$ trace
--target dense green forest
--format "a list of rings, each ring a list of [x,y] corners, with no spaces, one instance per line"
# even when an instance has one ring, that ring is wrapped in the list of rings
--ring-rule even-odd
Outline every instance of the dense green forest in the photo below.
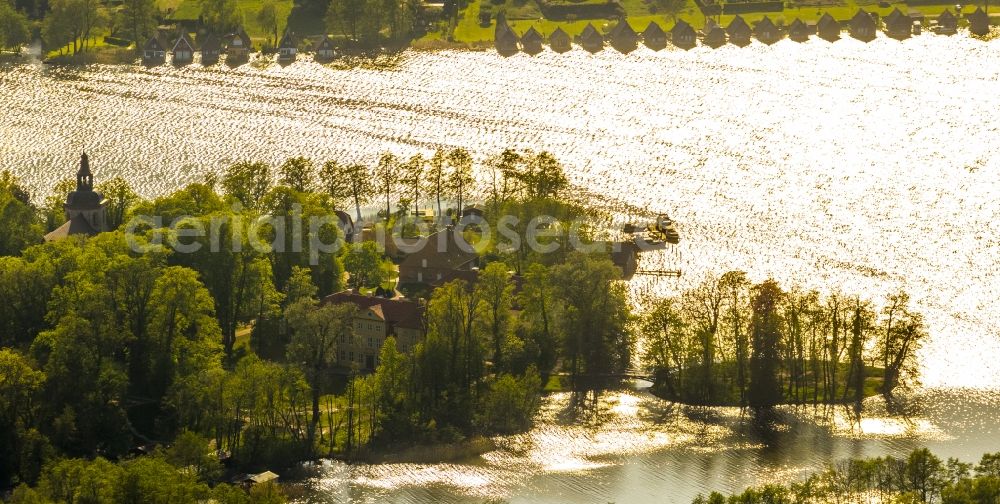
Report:
[[[415,201],[458,202],[483,193],[490,220],[502,212],[527,216],[543,211],[567,220],[586,211],[561,199],[567,183],[559,163],[549,154],[506,151],[489,161],[490,185],[475,188],[470,155],[459,150],[403,160],[387,153],[374,168],[290,159],[275,170],[263,163],[236,163],[222,174],[151,200],[141,200],[121,178],[97,185],[108,201],[107,218],[116,231],[46,243],[40,237],[63,222],[62,204],[73,183],[57,183],[53,194],[38,204],[9,172],[0,176],[0,214],[4,215],[0,255],[0,477],[3,485],[31,484],[17,494],[70,502],[82,492],[100,492],[93,502],[125,502],[121,495],[143,485],[163,485],[164,502],[173,502],[172,492],[203,496],[224,477],[218,454],[228,454],[229,471],[279,468],[318,456],[350,457],[409,444],[459,441],[470,436],[523,430],[531,425],[545,378],[555,369],[575,375],[621,372],[630,360],[632,317],[618,270],[606,255],[565,251],[549,254],[491,243],[483,250],[484,265],[474,286],[459,280],[436,288],[427,303],[424,340],[410,353],[402,354],[388,337],[374,375],[333,368],[338,343],[353,337],[353,305],[321,305],[318,300],[350,283],[361,289],[375,288],[393,266],[370,241],[323,252],[310,247],[270,248],[281,222],[388,201],[381,226],[406,217]],[[343,238],[334,223],[307,230],[295,239],[331,243]],[[185,232],[199,223],[218,226],[221,243]],[[152,443],[167,448],[147,457],[129,458],[131,448]],[[138,215],[157,216],[133,233],[124,232]],[[566,244],[568,229],[551,230],[546,240]],[[149,473],[174,466],[176,477],[150,478]],[[512,270],[524,277],[516,291]]]
[[[904,377],[916,375],[914,357],[927,334],[920,314],[911,310],[906,293],[890,295],[879,315],[870,300],[836,294],[823,297],[816,291],[783,290],[771,280],[754,286],[742,272],[730,272],[719,277],[711,276],[678,297],[658,300],[644,317],[641,331],[648,337],[644,358],[654,368],[657,392],[665,397],[691,403],[766,406],[782,403],[824,403],[858,401],[877,392],[890,395]]]
[[[993,504],[1000,501],[1000,453],[984,455],[976,466],[953,458],[943,461],[925,448],[915,450],[904,458],[886,457],[845,460],[807,478],[803,481],[786,485],[774,484],[747,489],[742,493],[727,497],[717,492],[696,498],[694,504],[778,504],[873,503],[877,504],[888,503]]]

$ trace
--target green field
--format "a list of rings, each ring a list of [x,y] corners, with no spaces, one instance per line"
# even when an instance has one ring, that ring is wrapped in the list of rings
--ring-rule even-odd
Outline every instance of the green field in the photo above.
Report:
[[[264,4],[264,0],[237,0],[238,7],[243,21],[243,26],[255,43],[259,44],[272,38],[273,34],[258,24],[256,18]],[[175,20],[197,20],[201,12],[201,0],[159,0],[159,7],[165,10],[174,9],[168,19]],[[293,0],[273,0],[278,14],[278,18],[285,21],[279,23],[279,37],[287,25],[293,10]]]

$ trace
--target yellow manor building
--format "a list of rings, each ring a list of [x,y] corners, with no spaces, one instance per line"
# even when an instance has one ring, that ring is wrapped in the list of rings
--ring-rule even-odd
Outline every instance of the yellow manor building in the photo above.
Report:
[[[408,354],[418,342],[422,341],[425,334],[424,312],[426,307],[421,303],[406,299],[389,299],[381,297],[364,295],[352,290],[346,290],[326,297],[322,302],[335,304],[348,303],[354,304],[359,310],[354,322],[354,341],[349,341],[342,335],[337,352],[337,366],[350,367],[354,364],[361,370],[372,371],[379,365],[378,356],[387,337],[392,336],[396,339],[398,351]]]

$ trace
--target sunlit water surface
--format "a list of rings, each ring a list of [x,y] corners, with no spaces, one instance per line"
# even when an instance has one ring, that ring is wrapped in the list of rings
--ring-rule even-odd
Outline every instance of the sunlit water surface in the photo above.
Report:
[[[643,267],[680,266],[685,274],[679,281],[637,276],[630,284],[637,300],[686,288],[710,271],[745,270],[755,281],[771,276],[784,284],[875,298],[904,287],[925,316],[932,339],[920,353],[922,390],[909,400],[907,410],[887,412],[879,401],[869,401],[860,421],[843,412],[788,411],[777,430],[756,429],[735,410],[682,409],[641,392],[608,393],[585,408],[572,408],[569,396],[550,396],[536,428],[524,435],[498,439],[498,450],[464,463],[425,465],[327,465],[309,484],[311,501],[480,501],[493,498],[523,502],[686,502],[699,492],[790,479],[844,457],[902,452],[921,444],[971,461],[986,450],[1000,450],[1000,317],[998,196],[1000,192],[1000,43],[953,37],[922,36],[900,43],[893,40],[792,43],[678,51],[588,54],[582,51],[503,58],[488,52],[407,53],[373,68],[332,68],[301,61],[290,66],[252,65],[235,68],[46,67],[36,64],[0,66],[0,167],[12,169],[41,196],[60,178],[73,175],[79,150],[87,149],[99,179],[122,174],[145,196],[160,195],[242,158],[277,162],[294,155],[372,163],[384,149],[406,155],[462,145],[481,159],[506,147],[551,150],[565,163],[577,193],[623,219],[666,210],[679,221],[684,241],[678,250],[643,256]]]

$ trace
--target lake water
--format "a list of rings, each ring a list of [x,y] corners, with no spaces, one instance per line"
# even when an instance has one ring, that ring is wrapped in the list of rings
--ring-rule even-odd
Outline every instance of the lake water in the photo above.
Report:
[[[900,42],[881,38],[867,45],[852,39],[712,49],[587,53],[503,57],[487,52],[409,52],[376,65],[323,67],[304,60],[284,68],[271,63],[230,68],[51,67],[29,64],[0,66],[0,167],[14,170],[41,198],[58,179],[74,175],[79,151],[86,148],[98,180],[122,174],[145,196],[156,196],[246,157],[276,163],[292,155],[373,163],[386,148],[405,155],[440,147],[468,147],[479,160],[506,147],[548,149],[563,161],[577,193],[621,218],[666,211],[678,220],[683,240],[677,251],[643,256],[643,268],[675,263],[685,271],[681,280],[639,277],[630,282],[637,301],[685,288],[712,271],[745,270],[754,281],[770,276],[782,283],[879,299],[903,287],[926,318],[931,338],[920,354],[922,386],[899,412],[871,399],[858,422],[845,412],[784,411],[785,419],[772,429],[756,429],[735,410],[680,408],[637,391],[607,393],[586,408],[572,408],[570,396],[550,396],[536,428],[525,435],[498,439],[499,450],[462,464],[349,466],[330,462],[310,484],[312,502],[369,501],[686,502],[699,492],[790,479],[844,457],[902,452],[924,444],[945,455],[974,460],[984,451],[1000,450],[1000,205],[1000,42],[927,35]]]

